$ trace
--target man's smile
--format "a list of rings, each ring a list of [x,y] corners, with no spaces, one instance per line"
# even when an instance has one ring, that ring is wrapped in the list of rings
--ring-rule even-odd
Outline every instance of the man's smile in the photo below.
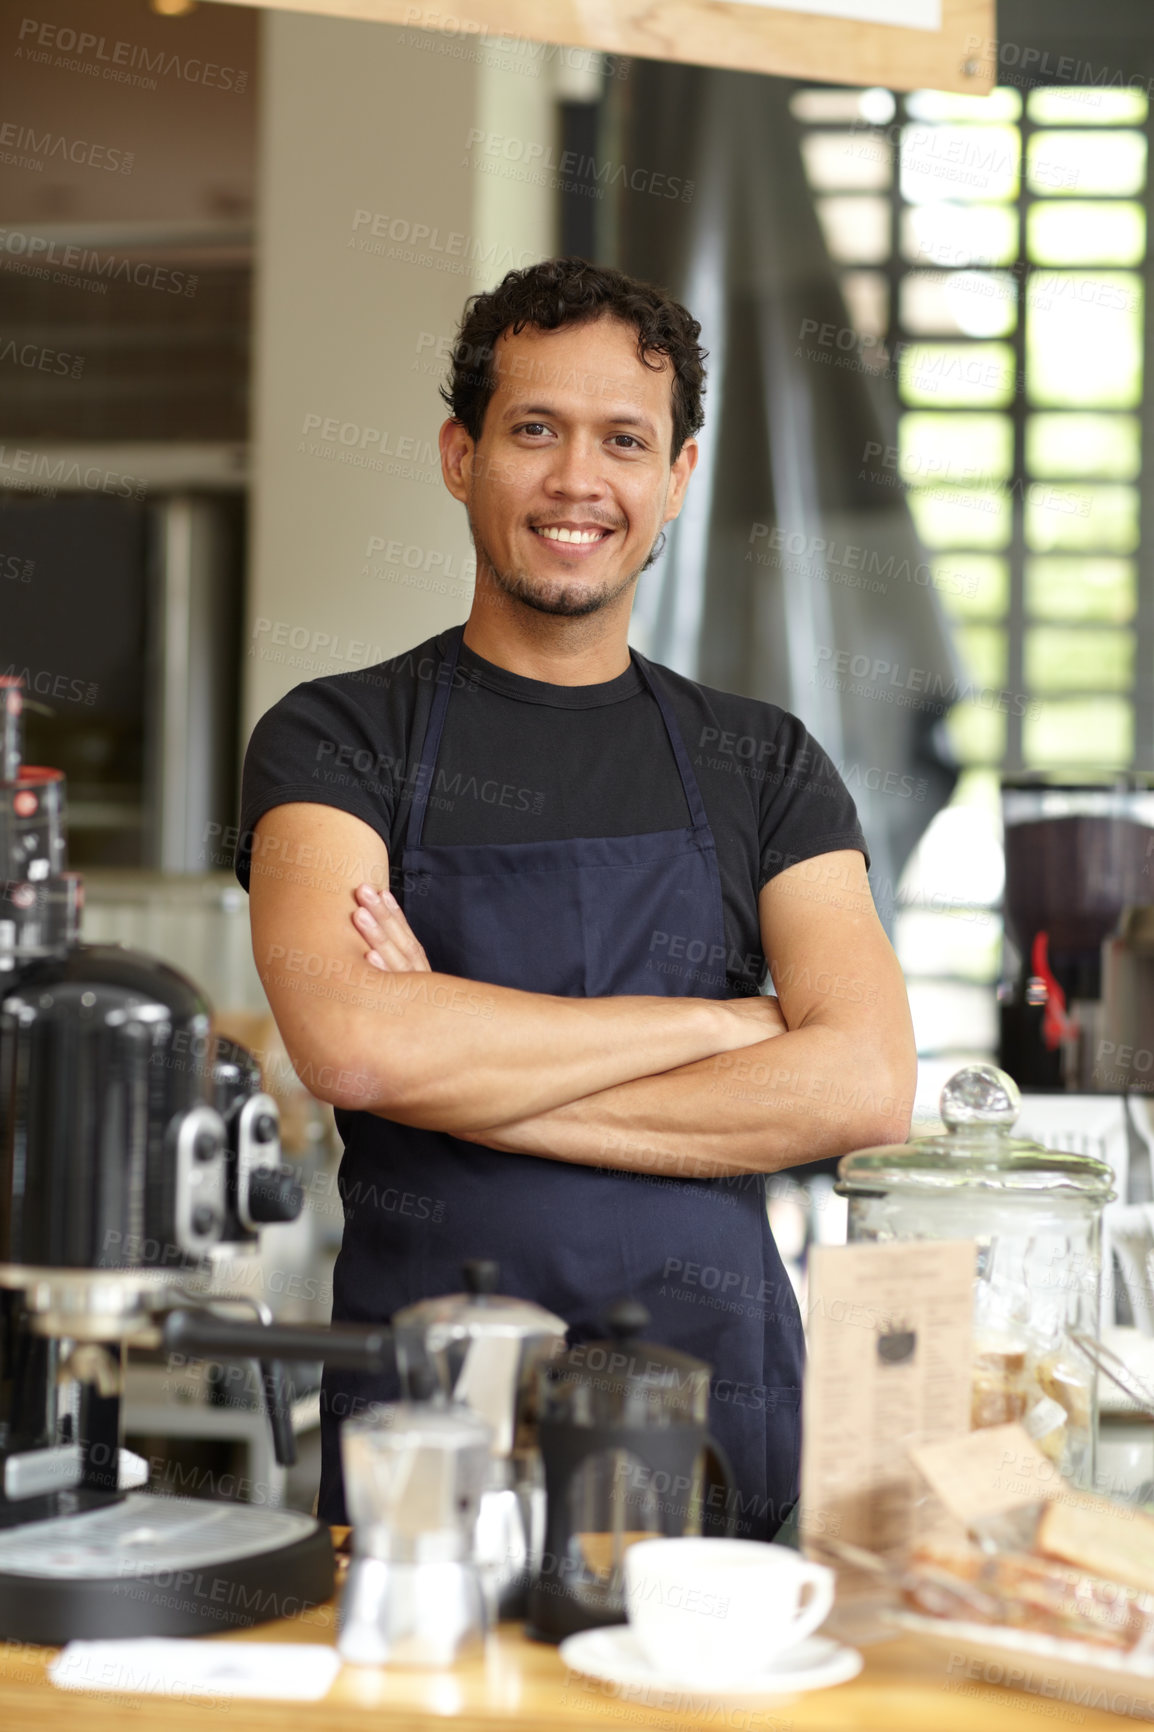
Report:
[[[594,523],[569,522],[565,523],[530,526],[534,534],[557,548],[564,548],[567,553],[579,552],[584,553],[595,549],[612,536],[614,532],[611,528]]]

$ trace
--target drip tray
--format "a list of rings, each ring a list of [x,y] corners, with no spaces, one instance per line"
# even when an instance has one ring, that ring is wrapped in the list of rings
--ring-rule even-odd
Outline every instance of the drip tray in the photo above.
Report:
[[[57,1645],[69,1640],[145,1636],[198,1636],[305,1613],[329,1599],[335,1589],[330,1531],[299,1512],[132,1493],[114,1505],[0,1531],[0,1639]]]

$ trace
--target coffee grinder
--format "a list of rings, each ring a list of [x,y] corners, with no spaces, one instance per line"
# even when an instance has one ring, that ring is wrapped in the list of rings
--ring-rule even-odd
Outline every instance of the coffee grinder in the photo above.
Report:
[[[1096,782],[1063,783],[1036,776],[1005,779],[1002,786],[1006,878],[1003,976],[999,991],[1000,1027],[998,1062],[1026,1092],[1098,1091],[1094,1062],[1102,1020],[1102,947],[1127,906],[1154,902],[1154,776],[1130,773]]]

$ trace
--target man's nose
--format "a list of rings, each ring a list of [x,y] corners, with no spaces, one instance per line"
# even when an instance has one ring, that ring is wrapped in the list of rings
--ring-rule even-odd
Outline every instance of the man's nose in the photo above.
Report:
[[[600,495],[605,489],[602,455],[597,441],[567,440],[556,448],[547,479],[548,490],[562,495],[587,497]]]

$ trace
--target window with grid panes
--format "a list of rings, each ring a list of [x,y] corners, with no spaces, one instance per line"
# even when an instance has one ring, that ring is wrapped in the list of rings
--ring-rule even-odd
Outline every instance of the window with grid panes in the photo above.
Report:
[[[966,1058],[995,1052],[1002,876],[999,772],[1037,769],[1076,777],[1105,769],[1154,768],[1154,561],[1141,544],[1148,117],[1146,96],[1129,90],[1066,87],[968,97],[936,92],[804,88],[793,96],[810,187],[865,364],[894,376],[900,401],[899,468],[972,684],[1009,696],[1004,710],[972,701],[955,704],[945,724],[963,770],[951,804],[931,825],[904,874],[894,940],[909,986],[925,1086]]]

